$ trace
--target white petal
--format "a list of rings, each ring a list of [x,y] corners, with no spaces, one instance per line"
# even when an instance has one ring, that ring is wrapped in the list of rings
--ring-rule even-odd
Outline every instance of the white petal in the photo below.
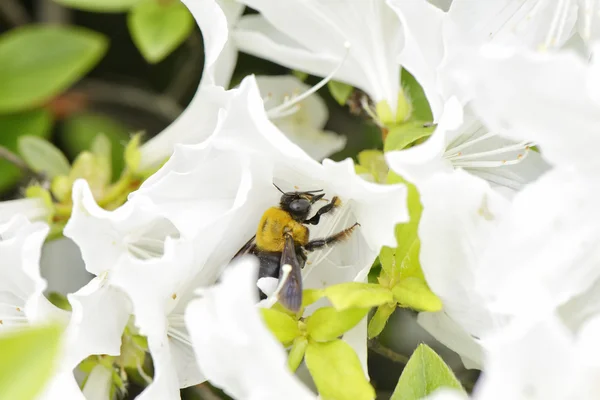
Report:
[[[39,198],[26,198],[0,202],[0,223],[6,222],[14,216],[18,214],[25,216],[28,220],[33,222],[38,221],[45,222],[49,216],[50,210],[45,205],[43,201]]]
[[[474,289],[476,275],[480,266],[483,251],[508,205],[506,200],[491,189],[484,181],[461,170],[457,170],[451,174],[438,174],[421,187],[421,201],[423,205],[423,211],[418,231],[421,242],[420,262],[430,288],[442,299],[445,312],[468,333],[478,338],[482,338],[504,323],[503,318],[490,312],[480,295]]]
[[[39,222],[31,223],[22,215],[16,215],[7,222],[0,225],[0,277],[0,311],[1,329],[14,324],[42,320],[46,317],[39,308],[43,292],[46,287],[46,281],[40,276],[39,267],[39,262],[42,245],[49,230],[48,226]]]
[[[91,372],[86,381],[83,391],[86,400],[110,400],[110,393],[112,385],[112,371],[103,365],[97,365]]]
[[[199,366],[211,383],[237,399],[265,400],[286,398],[291,399],[313,399],[317,398],[288,371],[285,352],[264,324],[258,309],[253,305],[257,302],[255,278],[257,273],[255,260],[246,259],[233,265],[225,272],[221,282],[212,288],[202,291],[201,298],[191,302],[186,313],[186,321],[191,335]]]
[[[499,44],[526,47],[536,50],[545,49],[551,47],[560,47],[571,36],[576,19],[577,6],[570,1],[527,0],[523,1],[501,0],[490,3],[465,0],[454,0],[448,13],[449,18],[455,23],[467,30],[469,36],[480,42],[489,41]],[[565,3],[568,8],[568,12],[560,13]]]
[[[88,356],[96,354],[119,355],[122,342],[121,338],[131,312],[130,302],[123,292],[108,285],[99,278],[95,278],[87,285],[74,294],[67,295],[72,307],[72,315],[66,332],[68,343],[63,363],[72,369]]]
[[[334,58],[333,68],[342,62],[344,54],[344,43],[349,42],[351,46],[349,55],[334,78],[348,83],[365,91],[377,102],[387,100],[392,110],[396,110],[400,68],[395,59],[403,44],[403,36],[398,19],[391,13],[383,0],[350,3],[287,0],[279,2],[273,2],[262,0],[246,0],[243,2],[258,10],[272,27],[264,28],[266,23],[251,23],[255,27],[247,30],[262,32],[263,37],[269,37],[261,45],[252,45],[249,36],[244,44],[237,37],[240,48],[259,56],[273,60],[289,67],[324,76],[332,72],[334,68],[319,72],[314,70],[322,66],[311,54],[321,57]],[[267,32],[273,32],[273,27],[282,33],[270,36]],[[285,42],[280,40],[282,34],[287,37]],[[285,53],[280,51],[268,52],[285,48]],[[296,42],[296,45],[289,45],[290,41]],[[300,53],[308,53],[303,58]]]
[[[213,131],[216,125],[219,108],[225,107],[234,91],[226,91],[221,87],[210,85],[199,86],[198,91],[188,106],[176,120],[163,131],[140,147],[141,155],[140,169],[148,169],[157,167],[167,159],[172,153],[176,144],[181,143],[199,143],[207,138]]]
[[[439,93],[437,72],[437,68],[444,56],[444,48],[442,38],[442,29],[445,13],[425,1],[417,1],[407,2],[400,0],[387,0],[388,5],[397,13],[404,30],[405,39],[403,48],[398,57],[398,62],[415,77],[422,87],[429,102],[435,122],[442,113],[443,100]]]
[[[453,70],[454,75],[473,100],[472,104],[475,110],[490,128],[516,140],[526,139],[535,142],[543,151],[544,158],[555,164],[569,165],[596,162],[596,150],[600,144],[600,138],[595,127],[600,126],[600,108],[591,99],[588,93],[590,71],[583,60],[573,53],[565,52],[546,54],[517,53],[489,47],[477,58]],[[570,80],[555,79],[558,76],[570,76]]]
[[[550,310],[575,296],[588,290],[599,277],[597,266],[600,233],[598,225],[592,222],[598,217],[598,209],[596,205],[600,195],[600,187],[594,174],[590,177],[572,170],[555,169],[528,186],[515,196],[511,209],[504,221],[499,225],[481,262],[482,266],[479,289],[493,300],[498,310],[519,314],[528,312],[537,314]]]
[[[58,399],[81,400],[91,400],[86,398],[80,389],[74,377],[72,369],[62,370],[56,373],[51,379],[36,400],[54,400]]]
[[[167,400],[180,398],[180,392],[175,368],[173,368],[173,362],[168,340],[165,337],[160,339],[154,338],[148,338],[149,351],[152,356],[154,368],[154,375],[152,383],[146,387],[146,389],[135,399],[142,400]]]
[[[417,321],[429,333],[437,340],[447,347],[453,350],[460,356],[465,367],[471,369],[481,369],[483,364],[483,358],[482,349],[476,338],[467,333],[459,324],[448,316],[444,311],[434,313],[428,312],[423,312],[419,313]]]
[[[450,163],[443,158],[447,145],[450,141],[450,137],[454,136],[463,122],[463,112],[461,104],[453,97],[446,102],[442,116],[434,133],[422,144],[404,150],[387,152],[385,155],[386,160],[391,169],[408,180],[418,185],[424,182],[437,172],[448,172],[452,171],[452,167]]]
[[[47,292],[57,292],[65,295],[75,292],[87,284],[94,276],[87,271],[78,246],[70,239],[65,237],[61,237],[50,241],[44,244],[40,262],[41,273],[48,283]]]

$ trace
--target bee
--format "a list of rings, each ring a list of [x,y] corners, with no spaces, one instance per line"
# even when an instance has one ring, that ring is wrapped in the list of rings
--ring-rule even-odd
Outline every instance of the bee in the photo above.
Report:
[[[256,255],[260,264],[258,278],[271,277],[279,279],[278,292],[277,296],[280,303],[289,310],[295,312],[299,312],[302,302],[302,269],[306,263],[307,253],[331,246],[348,238],[359,224],[358,222],[346,229],[327,237],[310,240],[308,225],[317,225],[320,221],[321,217],[337,208],[341,205],[341,201],[336,195],[325,205],[318,209],[314,215],[310,217],[312,206],[318,201],[324,198],[323,190],[284,192],[278,187],[274,185],[282,194],[279,205],[268,209],[263,215],[259,223],[256,233],[238,252],[233,258],[246,254]]]

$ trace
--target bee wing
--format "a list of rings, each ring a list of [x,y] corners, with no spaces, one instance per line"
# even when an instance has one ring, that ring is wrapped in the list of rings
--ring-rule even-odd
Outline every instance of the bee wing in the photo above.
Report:
[[[285,237],[285,243],[281,258],[280,267],[279,284],[280,288],[278,298],[279,302],[288,309],[294,312],[299,312],[302,302],[302,265],[297,256],[294,241],[292,235],[287,234]]]
[[[233,256],[232,260],[246,254],[253,254],[253,253],[256,248],[256,235],[255,235]]]

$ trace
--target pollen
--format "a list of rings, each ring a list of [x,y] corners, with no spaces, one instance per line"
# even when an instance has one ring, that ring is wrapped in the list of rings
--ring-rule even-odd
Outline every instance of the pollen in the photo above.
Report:
[[[174,301],[177,297],[177,294],[175,293],[173,293],[171,297]]]
[[[19,312],[21,312],[21,309],[18,307],[16,307],[16,311]]]

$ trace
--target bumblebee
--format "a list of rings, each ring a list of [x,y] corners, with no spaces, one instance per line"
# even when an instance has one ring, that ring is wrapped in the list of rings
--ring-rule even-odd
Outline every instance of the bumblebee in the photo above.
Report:
[[[246,254],[254,254],[259,260],[260,264],[258,278],[271,277],[279,279],[278,294],[278,299],[281,304],[293,312],[298,312],[302,303],[302,276],[301,272],[307,260],[307,253],[330,246],[349,238],[359,223],[328,237],[310,240],[308,225],[317,225],[320,221],[321,216],[330,212],[341,205],[340,199],[336,195],[325,205],[318,209],[314,215],[309,218],[313,205],[326,195],[321,190],[284,192],[274,185],[282,194],[279,206],[269,208],[263,215],[259,223],[256,233],[233,258]]]

